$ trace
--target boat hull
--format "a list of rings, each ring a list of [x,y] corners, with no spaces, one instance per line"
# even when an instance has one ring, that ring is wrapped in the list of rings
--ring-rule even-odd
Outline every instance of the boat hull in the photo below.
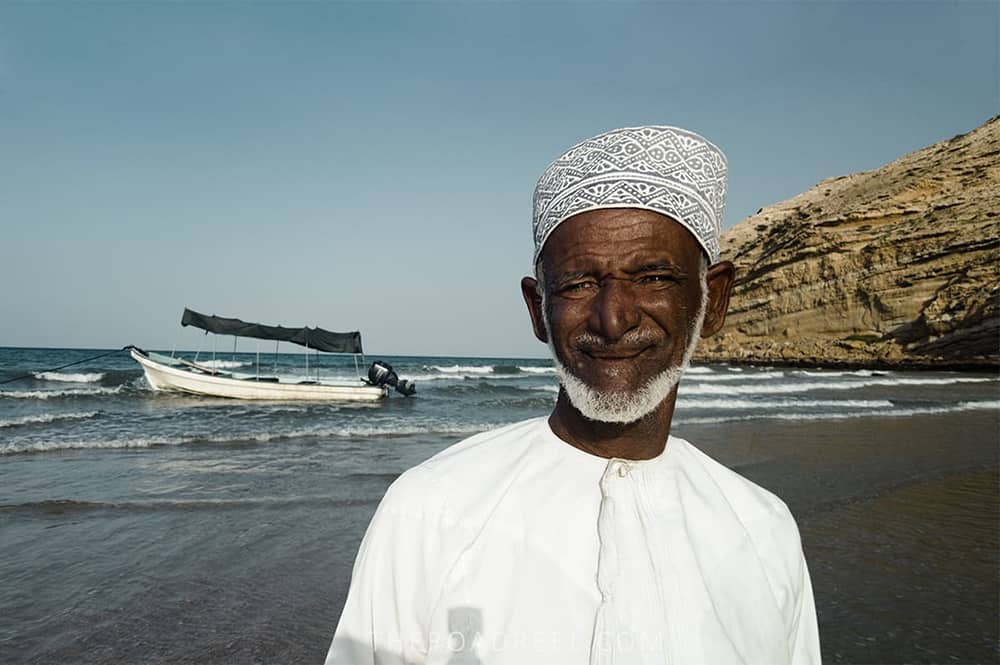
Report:
[[[158,391],[182,392],[191,394],[248,400],[342,401],[377,401],[385,397],[387,391],[381,387],[360,384],[355,386],[324,384],[296,384],[247,380],[196,372],[169,366],[155,361],[135,349],[130,349],[130,354],[140,365],[151,388]]]

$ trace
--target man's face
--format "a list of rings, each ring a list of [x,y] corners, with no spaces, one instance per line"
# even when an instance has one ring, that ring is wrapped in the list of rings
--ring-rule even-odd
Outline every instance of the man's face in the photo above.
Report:
[[[542,256],[544,300],[541,330],[536,320],[536,336],[549,343],[559,363],[590,390],[601,395],[633,395],[673,369],[674,378],[696,340],[703,292],[700,276],[702,256],[698,243],[684,227],[661,214],[639,209],[612,209],[586,212],[573,217],[559,225],[547,241]]]

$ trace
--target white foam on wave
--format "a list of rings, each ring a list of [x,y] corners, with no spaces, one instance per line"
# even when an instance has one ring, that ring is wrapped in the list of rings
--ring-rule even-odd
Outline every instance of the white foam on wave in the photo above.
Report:
[[[92,418],[98,415],[98,411],[90,411],[88,412],[64,413],[31,415],[5,420],[0,420],[0,428],[16,427],[25,425],[40,424],[44,424],[66,420],[79,420]]]
[[[814,377],[852,376],[868,377],[874,375],[874,370],[861,369],[860,370],[850,371],[828,370],[815,371],[805,370],[799,370],[798,373],[802,375]]]
[[[766,380],[786,377],[785,373],[781,371],[763,371],[765,372],[734,374],[695,374],[691,379],[692,381],[705,382],[744,381]],[[685,375],[690,371],[688,370]]]
[[[723,399],[691,399],[680,397],[678,401],[678,409],[777,409],[800,408],[864,408],[868,409],[892,407],[893,403],[888,400],[810,400],[792,399],[770,400]]]
[[[710,367],[702,366],[689,366],[685,371],[686,374],[713,374],[714,370]]]
[[[523,366],[518,366],[518,369],[526,373],[537,374],[555,374],[557,370],[553,367]]]
[[[116,449],[139,449],[166,446],[237,443],[244,442],[266,443],[297,438],[364,438],[391,437],[424,434],[469,435],[503,426],[508,422],[495,423],[455,423],[451,424],[363,426],[357,425],[338,427],[317,427],[249,434],[233,434],[180,437],[111,439],[107,440],[62,440],[17,442],[9,444],[0,444],[0,455],[7,455],[65,450]]]
[[[35,399],[48,399],[64,397],[89,396],[112,394],[118,393],[124,386],[125,384],[113,387],[71,388],[60,390],[9,391],[0,391],[0,398]]]
[[[131,439],[117,439],[97,441],[38,441],[18,442],[7,444],[0,444],[0,455],[10,455],[22,453],[34,453],[64,450],[116,449],[149,448],[162,445],[178,445],[182,442],[158,439],[129,438]]]
[[[828,413],[795,413],[763,412],[751,414],[712,417],[678,418],[678,424],[710,424],[726,422],[769,419],[784,420],[838,420],[879,417],[907,417],[921,415],[930,415],[982,410],[1000,410],[1000,401],[969,401],[951,405],[873,410],[854,412]]]
[[[443,373],[453,374],[460,373],[464,374],[468,373],[477,374],[491,374],[495,372],[493,366],[471,366],[453,365],[451,366],[431,366],[424,369],[431,369]]]
[[[104,373],[71,373],[49,372],[39,372],[34,374],[35,378],[41,380],[55,382],[92,383],[101,381],[105,375]]]
[[[902,386],[936,385],[941,386],[962,383],[978,383],[996,381],[992,378],[974,377],[936,378],[932,377],[921,378],[912,377],[873,377],[869,378],[849,379],[837,381],[806,381],[783,383],[743,385],[733,385],[714,383],[682,385],[680,391],[681,395],[721,395],[786,394],[822,390],[846,390],[872,386],[887,386],[891,387]]]

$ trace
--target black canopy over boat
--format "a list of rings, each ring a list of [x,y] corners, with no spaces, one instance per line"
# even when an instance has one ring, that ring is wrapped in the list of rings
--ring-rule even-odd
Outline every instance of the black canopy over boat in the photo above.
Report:
[[[341,333],[333,332],[320,328],[291,328],[248,322],[238,319],[207,315],[185,308],[181,321],[182,326],[192,326],[212,333],[260,339],[291,342],[311,349],[325,352],[358,354],[363,353],[360,331]]]

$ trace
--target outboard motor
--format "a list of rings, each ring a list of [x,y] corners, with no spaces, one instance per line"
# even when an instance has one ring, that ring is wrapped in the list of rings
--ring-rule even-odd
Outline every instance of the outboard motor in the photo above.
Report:
[[[382,387],[387,385],[396,389],[396,391],[405,396],[412,396],[416,391],[416,387],[412,382],[405,380],[400,380],[390,364],[379,361],[374,361],[368,369],[368,383],[372,385]]]

